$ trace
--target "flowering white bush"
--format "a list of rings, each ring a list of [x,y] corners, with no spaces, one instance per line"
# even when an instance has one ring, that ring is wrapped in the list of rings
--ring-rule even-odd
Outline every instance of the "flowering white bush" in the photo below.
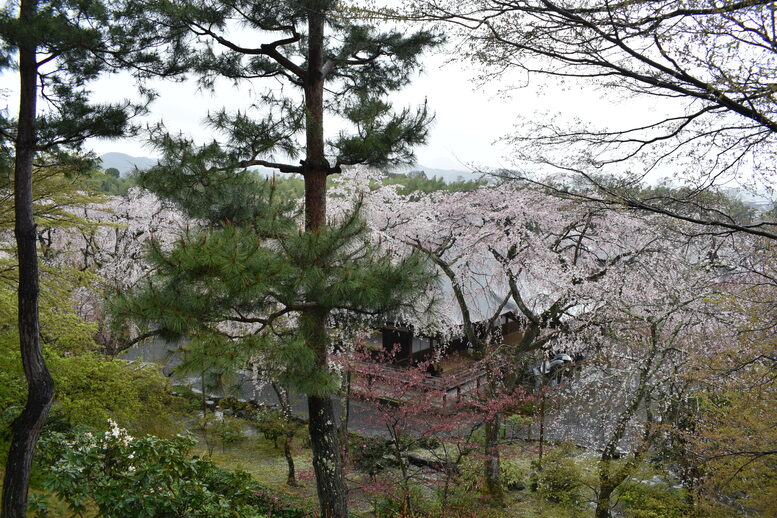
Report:
[[[262,518],[269,515],[291,518],[306,516],[308,511],[301,506],[271,498],[265,488],[254,482],[247,473],[223,471],[208,461],[191,457],[191,451],[197,440],[191,436],[177,436],[168,440],[150,436],[135,439],[113,421],[109,421],[109,429],[103,433],[81,433],[71,436],[55,433],[50,434],[41,442],[42,463],[49,465],[45,480],[45,486],[67,504],[72,512],[82,515],[92,504],[99,509],[99,515],[109,518],[134,518],[206,516],[220,518]],[[39,502],[38,512],[46,513]]]

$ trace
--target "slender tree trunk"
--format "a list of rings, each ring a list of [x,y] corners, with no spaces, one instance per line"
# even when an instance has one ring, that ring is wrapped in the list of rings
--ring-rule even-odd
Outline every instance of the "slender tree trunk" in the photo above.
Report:
[[[309,62],[304,86],[306,115],[306,156],[303,166],[305,185],[305,216],[306,232],[316,232],[326,224],[326,180],[329,165],[326,160],[323,122],[324,116],[324,79],[323,75],[324,15],[312,12],[309,16]]]
[[[201,395],[200,399],[202,415],[203,420],[205,420],[207,416],[206,392],[205,381],[205,373],[203,370],[201,373],[200,385]]]
[[[276,382],[272,382],[271,385],[276,394],[281,407],[285,425],[284,454],[288,466],[287,485],[294,487],[298,485],[296,479],[294,462],[292,448],[292,442],[295,434],[292,419],[292,409],[288,390],[286,388],[279,386]]]
[[[284,448],[284,455],[286,459],[288,467],[287,485],[294,487],[298,485],[295,474],[295,468],[293,456],[292,447],[293,434],[288,433],[285,435]]]
[[[595,518],[610,518],[611,497],[616,488],[623,482],[630,472],[628,468],[629,463],[621,468],[619,473],[613,474],[611,470],[611,463],[616,457],[618,445],[624,434],[628,423],[636,411],[642,399],[642,383],[636,399],[627,407],[621,415],[610,437],[601,454],[599,464],[599,484],[595,514]]]
[[[28,485],[35,446],[46,420],[52,402],[54,389],[53,381],[45,365],[40,342],[38,312],[38,299],[39,291],[35,225],[32,206],[32,173],[35,150],[35,128],[37,84],[36,44],[22,40],[19,44],[20,102],[15,163],[15,235],[17,244],[19,268],[18,319],[21,357],[28,388],[27,402],[22,412],[13,422],[11,441],[5,471],[2,499],[2,518],[23,518],[26,514]],[[37,9],[36,0],[21,0],[20,17],[22,23],[33,18]]]
[[[325,18],[323,13],[311,10],[308,14],[308,66],[305,77],[304,88],[306,112],[306,157],[303,163],[303,172],[305,183],[305,232],[318,233],[326,224],[326,180],[330,165],[326,162],[323,123],[324,77],[323,73],[324,57],[324,36]],[[347,490],[342,467],[333,400],[330,394],[308,394],[309,427],[318,494],[322,518],[347,518]],[[302,313],[303,334],[309,346],[316,353],[318,369],[327,369],[327,348],[326,323],[328,311],[321,308],[313,308]]]
[[[545,394],[544,387],[542,387],[541,399],[540,403],[539,428],[539,442],[538,463],[541,469],[544,450],[544,435],[545,413]]]
[[[344,465],[348,455],[348,429],[350,414],[350,398],[351,376],[351,371],[347,369],[343,376],[342,385],[342,391],[340,401],[340,407],[341,413],[339,427],[339,436],[342,461]]]
[[[500,417],[497,413],[493,418],[485,422],[484,452],[485,456],[484,466],[485,470],[485,488],[487,493],[498,502],[501,502],[503,495],[503,490],[501,482],[500,461],[498,445],[499,439]]]
[[[395,460],[400,469],[401,475],[402,501],[402,515],[411,514],[411,509],[412,505],[410,497],[410,477],[407,460],[403,454],[402,441],[402,437],[400,429],[395,426],[387,426],[393,444]]]

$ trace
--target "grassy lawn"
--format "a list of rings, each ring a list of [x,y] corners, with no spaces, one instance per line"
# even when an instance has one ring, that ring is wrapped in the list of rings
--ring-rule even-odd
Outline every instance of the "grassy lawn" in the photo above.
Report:
[[[281,449],[276,449],[271,441],[259,436],[246,438],[234,444],[225,447],[217,446],[212,453],[211,460],[224,469],[245,471],[249,473],[259,482],[269,486],[286,488],[288,469],[286,460]],[[294,461],[297,474],[308,472],[312,469],[310,450],[304,448],[299,444],[295,444],[295,450]],[[206,444],[201,440],[195,454],[203,458],[209,458]]]
[[[294,459],[299,487],[287,486],[287,465],[280,440],[277,449],[272,440],[266,439],[254,429],[251,423],[243,420],[246,436],[237,442],[223,446],[219,442],[212,449],[211,460],[224,469],[247,471],[257,481],[280,492],[316,501],[315,482],[312,475],[311,450],[305,446],[307,430],[301,430],[294,441]],[[537,460],[536,444],[517,441],[506,446],[502,456],[504,466],[520,472],[524,479],[525,489],[506,492],[505,506],[489,508],[489,502],[481,500],[478,490],[464,496],[471,501],[472,510],[481,509],[475,513],[490,518],[509,517],[528,517],[569,518],[591,514],[570,508],[566,505],[546,501],[537,492],[530,489],[530,475],[533,469],[531,462]],[[351,513],[365,518],[374,516],[372,502],[369,496],[360,488],[370,477],[352,469],[348,474]],[[474,456],[463,465],[463,476],[471,480],[480,477],[481,461]],[[208,445],[196,427],[192,427],[191,432],[198,436],[200,441],[195,454],[208,459]],[[434,492],[428,488],[422,491],[429,499],[434,499]],[[435,477],[434,473],[429,472],[427,482]],[[553,449],[548,447],[552,458]]]
[[[307,430],[301,430],[295,438],[293,448],[295,469],[298,486],[292,487],[287,485],[288,467],[283,451],[282,443],[279,439],[277,448],[272,440],[264,438],[262,434],[256,432],[251,423],[243,421],[247,436],[236,443],[224,446],[217,444],[212,451],[212,455],[208,457],[208,446],[201,433],[194,426],[190,431],[199,438],[199,443],[194,454],[204,458],[209,458],[220,467],[231,470],[241,470],[247,472],[258,482],[286,494],[306,499],[315,503],[317,498],[315,480],[313,476],[312,454],[307,444]],[[350,511],[359,516],[371,516],[372,504],[360,488],[367,477],[357,471],[351,471],[347,474],[350,491]]]

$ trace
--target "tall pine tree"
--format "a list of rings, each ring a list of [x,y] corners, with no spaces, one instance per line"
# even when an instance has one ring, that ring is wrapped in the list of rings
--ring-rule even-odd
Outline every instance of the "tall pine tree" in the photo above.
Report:
[[[105,70],[121,68],[134,64],[145,71],[163,72],[161,63],[150,53],[138,49],[154,48],[151,42],[156,35],[145,22],[131,23],[116,17],[116,11],[102,2],[90,0],[23,0],[6,3],[0,10],[0,70],[12,70],[18,74],[19,112],[14,116],[0,114],[0,148],[3,154],[0,173],[4,184],[8,188],[12,168],[15,209],[15,231],[18,259],[18,313],[21,356],[28,387],[27,405],[13,423],[11,442],[4,476],[1,516],[5,518],[25,516],[28,484],[34,449],[52,402],[54,387],[42,355],[39,332],[38,302],[39,296],[37,237],[32,201],[32,173],[34,164],[50,166],[67,162],[70,167],[74,166],[73,151],[79,151],[84,140],[90,137],[116,137],[124,135],[130,128],[130,118],[144,110],[144,103],[121,102],[111,105],[90,104],[86,84]],[[74,159],[87,167],[89,160]]]
[[[213,88],[220,77],[239,83],[270,79],[270,87],[254,105],[236,113],[221,112],[209,115],[209,126],[225,134],[224,144],[197,146],[158,127],[152,137],[165,154],[161,166],[143,177],[146,186],[163,196],[174,200],[192,216],[209,223],[208,228],[183,238],[174,251],[152,253],[160,272],[125,310],[172,331],[192,336],[194,346],[215,347],[213,354],[244,354],[253,347],[262,350],[262,332],[241,333],[240,324],[252,324],[267,332],[280,332],[286,336],[286,347],[273,353],[288,362],[292,380],[307,393],[313,458],[322,517],[347,517],[346,495],[331,395],[335,385],[327,364],[329,326],[334,315],[344,312],[379,313],[407,304],[409,295],[430,274],[416,258],[397,264],[367,242],[358,210],[335,221],[327,222],[326,178],[351,164],[383,165],[412,162],[412,146],[424,142],[431,118],[424,107],[394,112],[385,95],[408,84],[421,52],[439,41],[433,33],[386,30],[351,18],[348,9],[335,0],[237,1],[221,2],[190,0],[148,3],[147,15],[170,42],[168,58],[196,72],[202,87]],[[304,176],[304,233],[287,208],[276,204],[272,187],[255,181],[245,169],[255,165]],[[347,122],[350,129],[326,140],[324,129],[327,117]]]

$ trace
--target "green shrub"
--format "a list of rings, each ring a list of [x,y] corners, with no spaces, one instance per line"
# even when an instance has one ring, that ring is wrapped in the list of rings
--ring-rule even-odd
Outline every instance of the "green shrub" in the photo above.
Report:
[[[583,486],[582,481],[583,473],[573,457],[572,447],[563,445],[545,456],[542,463],[542,469],[536,469],[536,490],[540,497],[550,502],[571,508],[577,508],[581,506],[584,499],[582,493]],[[536,462],[534,467],[539,468]]]
[[[681,518],[689,515],[691,510],[687,500],[687,494],[685,490],[674,488],[664,482],[650,483],[635,481],[628,481],[621,485],[619,502],[623,509],[625,518]]]
[[[217,427],[217,433],[222,445],[222,449],[227,446],[235,444],[245,439],[242,421],[234,417],[224,416],[220,421]]]
[[[501,477],[503,485],[510,490],[522,489],[526,486],[528,475],[526,470],[519,462],[508,460],[503,460],[500,462],[501,472]]]
[[[56,386],[55,400],[51,411],[53,418],[62,420],[72,427],[83,426],[102,428],[110,417],[134,433],[170,434],[175,428],[173,417],[177,410],[177,399],[169,395],[171,387],[168,379],[160,373],[158,367],[122,361],[91,352],[76,355],[62,356],[48,351],[45,357]],[[17,344],[12,349],[11,344],[0,343],[0,407],[5,415],[0,415],[0,439],[15,415],[11,410],[16,408],[18,413],[23,408],[26,397],[26,386],[21,368]]]
[[[506,518],[504,510],[498,506],[494,506],[492,501],[483,495],[474,484],[465,482],[461,484],[454,484],[449,490],[444,506],[438,491],[438,498],[433,507],[429,507],[429,517],[439,518]]]
[[[411,486],[409,493],[409,509],[405,509],[406,504],[401,490],[394,486],[392,490],[384,491],[374,495],[373,502],[373,510],[376,517],[381,518],[412,517],[426,517],[432,515],[433,503],[430,499],[425,496],[423,490],[417,486]]]
[[[423,449],[432,450],[439,448],[441,445],[440,441],[433,437],[419,437],[416,442],[416,446]]]
[[[265,408],[257,412],[254,417],[257,429],[262,433],[265,439],[273,441],[275,449],[278,448],[278,440],[286,434],[287,424],[283,415],[280,411],[269,408]]]
[[[191,457],[190,452],[196,442],[191,436],[180,436],[167,440],[149,436],[138,439],[131,437],[112,422],[111,429],[106,433],[50,434],[41,441],[41,459],[48,468],[44,486],[57,495],[75,514],[82,513],[90,506],[98,507],[99,515],[107,518],[180,517],[204,516],[216,518],[300,518],[312,515],[312,510],[301,502],[287,498],[256,483],[247,473],[227,471],[216,467],[212,462]],[[40,512],[38,500],[36,512]]]
[[[83,425],[101,429],[110,417],[132,433],[162,435],[168,434],[175,427],[172,417],[176,399],[169,395],[172,388],[168,378],[159,372],[159,367],[109,358],[96,353],[89,353],[66,357],[51,355],[47,360],[57,387],[53,412],[59,412],[72,426]]]
[[[217,442],[221,443],[222,453],[227,446],[235,444],[245,439],[245,435],[243,429],[243,424],[241,420],[233,417],[213,414],[209,413],[197,420],[198,427],[206,444],[209,456],[211,457]]]

